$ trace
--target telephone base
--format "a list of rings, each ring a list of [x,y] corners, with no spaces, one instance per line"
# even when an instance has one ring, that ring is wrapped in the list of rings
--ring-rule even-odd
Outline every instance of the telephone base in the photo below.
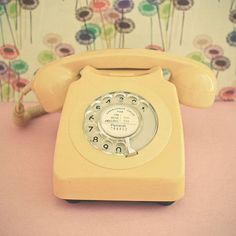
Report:
[[[158,175],[159,174],[151,171],[151,167],[147,166],[149,173],[145,171],[141,172],[144,167],[139,169],[137,168],[115,172],[114,170],[105,169],[100,173],[100,177],[97,176],[93,178],[91,176],[94,172],[95,169],[100,171],[103,169],[90,166],[87,169],[85,165],[82,166],[86,170],[85,174],[80,171],[75,172],[79,175],[77,179],[68,178],[68,180],[62,180],[54,176],[54,193],[56,197],[73,202],[77,200],[86,201],[115,201],[126,202],[130,201],[137,202],[159,202],[165,204],[174,202],[182,198],[184,194],[184,180],[183,178],[161,179],[153,176],[154,174]],[[154,170],[158,169],[158,165],[154,165]],[[114,177],[114,175],[120,175],[118,179],[118,176]],[[152,174],[152,176],[147,176],[148,174]],[[110,176],[109,178],[105,178],[105,176]],[[149,166],[153,165],[152,161]],[[63,169],[65,170],[65,165]]]
[[[182,198],[184,194],[184,148],[182,124],[178,98],[176,88],[162,78],[162,73],[158,68],[151,73],[144,76],[124,78],[114,76],[107,78],[87,66],[82,73],[82,78],[70,85],[63,108],[58,132],[54,158],[54,173],[53,178],[54,194],[60,199],[119,201],[169,202],[176,201]],[[100,81],[90,93],[85,93],[83,88],[90,88],[94,81]],[[126,153],[131,154],[134,149],[139,152],[135,155],[125,156]],[[97,80],[89,80],[94,77]],[[120,83],[124,79],[126,83]]]

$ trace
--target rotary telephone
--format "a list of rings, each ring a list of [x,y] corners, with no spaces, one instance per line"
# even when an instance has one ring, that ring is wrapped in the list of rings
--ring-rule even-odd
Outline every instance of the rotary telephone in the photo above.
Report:
[[[15,123],[21,126],[26,124],[29,120],[48,112],[62,111],[57,137],[54,158],[54,192],[57,197],[72,202],[79,200],[147,201],[157,202],[167,206],[184,196],[184,145],[182,124],[179,103],[194,107],[206,107],[211,106],[215,98],[216,82],[215,76],[206,66],[191,60],[166,53],[144,49],[108,49],[104,50],[87,52],[61,59],[48,64],[37,71],[32,81],[24,89],[16,105],[14,115]],[[24,96],[31,90],[36,94],[40,105],[25,109],[22,102]],[[172,73],[167,81],[165,74],[165,67]]]

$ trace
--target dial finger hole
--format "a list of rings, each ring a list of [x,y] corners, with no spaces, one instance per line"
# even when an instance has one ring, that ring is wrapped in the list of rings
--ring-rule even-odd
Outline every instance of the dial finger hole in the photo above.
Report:
[[[88,136],[90,136],[94,134],[94,133],[98,131],[97,125],[95,124],[87,124],[85,127],[85,131]]]
[[[125,144],[123,143],[117,143],[115,146],[115,153],[119,155],[125,155],[127,153],[127,149]]]
[[[114,96],[114,101],[115,103],[119,103],[122,104],[124,102],[125,98],[125,94],[123,93],[119,93]]]
[[[149,106],[145,101],[141,101],[138,106],[138,108],[141,114],[146,112],[149,107]]]
[[[131,95],[129,95],[127,101],[127,103],[132,105],[136,105],[140,102],[139,101],[138,97]]]
[[[106,106],[107,105],[111,104],[112,100],[112,95],[108,95],[103,97],[102,96],[101,101],[102,105]]]
[[[112,153],[113,145],[113,143],[109,140],[105,140],[104,142],[103,140],[102,147],[101,146],[102,150],[106,151],[104,152]]]
[[[91,144],[97,148],[100,148],[102,144],[103,139],[100,134],[101,133],[96,132],[89,138],[91,139],[89,139]]]
[[[91,124],[96,123],[97,117],[96,113],[91,111],[90,110],[87,114],[86,112],[85,118],[86,116],[85,121],[86,125],[89,124]]]
[[[101,111],[102,107],[102,103],[99,101],[97,101],[91,105],[91,110],[95,112],[97,112]]]

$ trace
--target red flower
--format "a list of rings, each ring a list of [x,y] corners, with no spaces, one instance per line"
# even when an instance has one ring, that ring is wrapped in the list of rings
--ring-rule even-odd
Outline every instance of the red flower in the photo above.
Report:
[[[97,0],[95,1],[91,1],[90,8],[95,12],[105,11],[107,8],[108,10],[108,8],[110,4],[107,0]]]
[[[14,45],[6,44],[1,47],[0,48],[0,53],[4,59],[11,60],[15,59],[19,54],[19,52],[17,48]]]

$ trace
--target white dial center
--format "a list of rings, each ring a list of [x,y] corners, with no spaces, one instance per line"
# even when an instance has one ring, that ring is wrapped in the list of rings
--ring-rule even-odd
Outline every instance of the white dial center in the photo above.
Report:
[[[104,109],[101,114],[100,119],[100,125],[104,132],[109,135],[116,138],[124,138],[132,135],[138,130],[140,123],[139,116],[137,112],[129,106],[125,105],[111,105]]]

